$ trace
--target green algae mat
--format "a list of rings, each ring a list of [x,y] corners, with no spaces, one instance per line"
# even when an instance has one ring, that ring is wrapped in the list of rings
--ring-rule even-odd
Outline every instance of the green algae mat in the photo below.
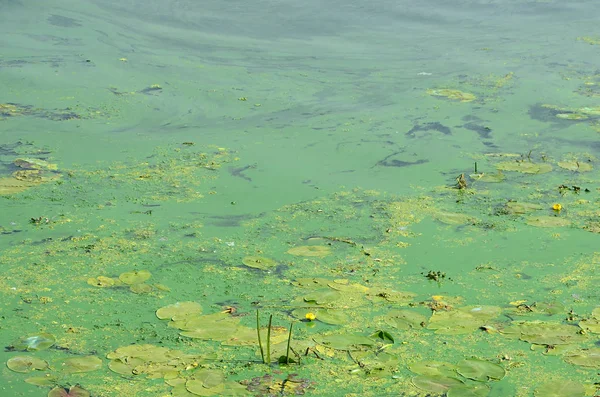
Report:
[[[7,46],[0,58],[0,240],[1,396],[97,397],[108,396],[168,397],[229,396],[594,397],[600,395],[600,178],[599,39],[592,34],[594,22],[573,24],[592,3],[580,2],[578,11],[555,2],[460,1],[464,15],[437,1],[434,8],[381,1],[374,9],[309,1],[291,15],[282,4],[268,1],[225,8],[221,2],[159,1],[142,2],[88,1],[75,4],[65,0],[51,7],[39,1],[33,11],[17,1],[0,2],[0,28]],[[524,23],[519,36],[510,29],[487,41],[463,42],[462,36],[483,37],[510,20],[479,24],[487,11],[522,21],[536,14],[536,23]],[[412,29],[411,38],[397,37],[391,28],[401,22]],[[364,12],[379,22],[379,30],[363,24]],[[393,23],[378,7],[395,11],[399,21]],[[431,41],[442,25],[449,30]]]

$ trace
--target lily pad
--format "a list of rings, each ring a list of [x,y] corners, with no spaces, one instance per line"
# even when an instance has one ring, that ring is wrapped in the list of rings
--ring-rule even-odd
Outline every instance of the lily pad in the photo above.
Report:
[[[543,208],[541,205],[533,203],[519,202],[514,201],[510,201],[506,203],[506,208],[508,213],[518,215],[536,211],[538,210],[542,210]]]
[[[242,263],[248,267],[263,270],[267,270],[273,268],[277,266],[277,262],[274,260],[269,258],[257,256],[247,256],[243,258]]]
[[[593,168],[592,164],[588,162],[582,161],[568,160],[570,161],[562,161],[557,163],[559,167],[572,171],[581,172],[587,172],[592,170]]]
[[[528,217],[525,222],[529,225],[539,227],[562,227],[569,226],[572,222],[562,217],[554,216],[536,216],[532,217]]]
[[[45,376],[40,376],[32,377],[25,379],[25,382],[36,386],[45,387],[52,386],[56,385],[57,381],[58,381],[56,377],[49,375]]]
[[[385,322],[399,329],[421,328],[425,326],[427,322],[427,318],[424,316],[414,311],[410,310],[395,310],[397,311],[392,311],[385,316]]]
[[[75,357],[66,359],[62,361],[62,370],[67,373],[76,373],[89,372],[97,370],[102,367],[102,360],[95,356],[86,356],[82,357]]]
[[[330,289],[324,289],[315,291],[314,291],[304,296],[303,299],[306,302],[310,302],[319,305],[327,305],[332,303],[342,298],[342,294],[336,290]]]
[[[31,372],[37,370],[44,370],[48,368],[48,363],[41,359],[35,357],[29,356],[17,356],[10,358],[7,362],[7,367],[11,370],[15,372],[26,373]]]
[[[433,376],[452,377],[456,376],[456,366],[452,364],[444,362],[432,361],[422,361],[413,364],[409,366],[410,371],[420,375]]]
[[[56,386],[48,393],[48,397],[89,397],[90,393],[86,390],[79,386],[72,386],[68,389],[61,387]]]
[[[583,341],[587,338],[579,333],[580,328],[575,326],[564,324],[550,322],[534,321],[515,321],[511,326],[504,329],[502,333],[509,334],[516,334],[522,340],[530,343],[544,345],[553,345],[569,344]]]
[[[476,218],[470,216],[465,214],[460,213],[456,213],[446,212],[441,211],[436,213],[432,216],[438,221],[450,225],[461,225],[472,224],[476,222]]]
[[[490,386],[486,384],[476,383],[471,383],[469,384],[454,386],[449,389],[446,394],[447,397],[487,397],[490,391]]]
[[[438,375],[421,375],[412,378],[411,382],[418,388],[424,390],[428,392],[437,393],[442,393],[448,391],[451,387],[455,387],[459,386],[463,384],[463,382],[455,378]]]
[[[122,282],[120,280],[108,277],[102,276],[97,276],[99,277],[88,278],[87,283],[90,285],[101,288],[108,288],[120,285],[122,285]]]
[[[201,314],[202,310],[202,306],[196,302],[186,301],[184,302],[179,302],[161,308],[156,311],[156,315],[160,320],[166,319],[170,319],[174,320],[186,318],[187,317]]]
[[[528,161],[507,161],[496,164],[496,169],[504,171],[509,171],[525,173],[530,174],[539,174],[546,173],[552,171],[552,166],[547,163],[535,163]]]
[[[131,292],[138,294],[144,294],[152,292],[152,286],[149,285],[144,283],[141,283],[137,284],[131,284],[129,288]]]
[[[139,271],[127,272],[123,273],[119,276],[119,280],[125,284],[131,285],[143,283],[151,277],[151,273],[146,270],[141,270]]]
[[[38,334],[22,337],[11,345],[9,348],[10,350],[25,351],[35,351],[44,350],[49,348],[54,345],[55,341],[54,336],[48,333],[41,333]]]
[[[454,89],[429,89],[425,92],[430,95],[444,98],[455,101],[466,102],[470,102],[476,99],[476,96],[473,94]]]
[[[478,306],[468,306],[449,311],[441,312],[434,312],[429,321],[428,329],[432,329],[439,334],[446,334],[450,335],[469,333],[476,330],[490,320],[499,316],[501,312],[501,308],[494,306],[476,305]]]
[[[312,257],[323,257],[328,256],[331,252],[331,248],[328,246],[319,246],[313,245],[315,246],[300,246],[294,247],[288,250],[287,253],[293,255],[297,256]]]
[[[586,319],[579,322],[579,326],[583,329],[589,332],[593,333],[600,334],[600,319],[596,318],[588,318],[590,319]]]
[[[460,362],[457,366],[457,370],[459,374],[466,378],[482,382],[486,382],[490,380],[501,380],[505,375],[505,371],[503,367],[485,360],[472,358],[470,359],[466,359]]]
[[[376,343],[371,339],[367,337],[362,335],[344,334],[334,334],[330,335],[324,336],[319,339],[315,339],[315,342],[334,349],[339,350],[359,350],[363,346],[372,346]]]
[[[306,313],[311,313],[315,314],[317,320],[332,325],[341,325],[349,323],[349,319],[347,315],[344,311],[336,309],[328,309],[315,307],[310,309],[306,308],[302,308],[296,309],[292,311],[292,315],[296,318],[302,320],[306,319]]]
[[[600,348],[593,348],[589,349],[582,349],[576,352],[571,353],[565,356],[564,360],[572,364],[589,368],[600,368]]]
[[[586,394],[584,385],[580,383],[572,381],[564,380],[553,380],[542,385],[536,389],[534,393],[535,397],[584,397]]]
[[[13,164],[20,168],[26,169],[45,170],[57,170],[57,165],[49,163],[44,160],[33,158],[19,158],[14,160]]]

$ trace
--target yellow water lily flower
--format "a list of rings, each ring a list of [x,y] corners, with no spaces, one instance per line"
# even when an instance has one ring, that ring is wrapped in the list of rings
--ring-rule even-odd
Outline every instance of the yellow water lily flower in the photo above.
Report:
[[[314,313],[310,312],[306,314],[305,317],[308,321],[312,321],[316,319],[316,315]]]
[[[552,208],[555,211],[561,211],[562,207],[562,205],[558,203],[557,203],[553,205]]]

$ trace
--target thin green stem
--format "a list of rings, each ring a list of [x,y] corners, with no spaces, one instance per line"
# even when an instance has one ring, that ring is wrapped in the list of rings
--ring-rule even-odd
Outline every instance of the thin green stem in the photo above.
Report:
[[[287,347],[286,354],[286,364],[290,365],[289,364],[289,358],[290,346],[292,334],[293,321],[291,324],[290,322],[290,327],[289,331]]]
[[[256,325],[258,340],[259,345],[261,354],[262,362],[265,363],[265,359],[263,347],[261,339],[260,330],[259,314],[259,310],[257,308],[256,313]]]
[[[270,352],[271,354],[270,345],[270,339],[271,331],[272,319],[273,315],[271,314],[269,318],[267,334],[267,362],[265,363],[270,364],[271,362],[271,357]]]

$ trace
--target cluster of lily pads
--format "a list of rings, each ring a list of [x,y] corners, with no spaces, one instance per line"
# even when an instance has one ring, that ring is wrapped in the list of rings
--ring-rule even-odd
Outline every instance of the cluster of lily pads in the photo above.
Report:
[[[26,383],[42,387],[53,387],[48,394],[48,397],[87,397],[91,394],[82,387],[78,385],[67,387],[60,386],[61,376],[65,375],[85,372],[89,372],[101,369],[103,363],[101,359],[93,355],[63,358],[51,364],[47,361],[32,354],[27,355],[17,355],[10,358],[6,364],[9,369],[14,372],[28,374],[36,373],[39,371],[52,371],[41,376],[37,375],[25,379]],[[22,337],[15,341],[7,347],[7,351],[15,351],[36,352],[48,349],[55,345],[56,339],[52,334],[46,333],[40,333]]]
[[[100,276],[88,278],[87,283],[92,286],[99,288],[127,288],[132,292],[138,294],[145,294],[150,293],[155,290],[164,291],[169,291],[169,288],[161,284],[156,283],[151,285],[145,282],[151,278],[151,273],[146,270],[135,270],[137,271],[125,272],[116,277]]]

